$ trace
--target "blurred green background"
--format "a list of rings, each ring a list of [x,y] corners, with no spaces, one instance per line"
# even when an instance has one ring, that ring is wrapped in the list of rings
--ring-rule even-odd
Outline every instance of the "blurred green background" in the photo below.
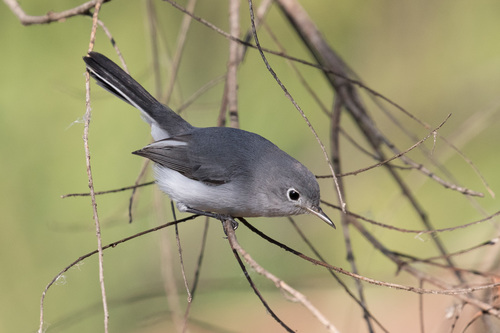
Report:
[[[84,65],[81,57],[86,54],[92,19],[79,16],[54,24],[24,27],[3,3],[0,12],[0,75],[0,186],[2,190],[0,246],[0,332],[34,332],[38,328],[40,295],[50,279],[77,258],[97,248],[90,198],[60,198],[63,194],[88,191],[82,135],[85,109]],[[493,190],[499,189],[500,91],[500,2],[492,0],[464,1],[335,1],[317,0],[303,4],[330,44],[372,89],[382,93],[434,127],[450,113],[454,114],[440,132],[449,137],[479,168]],[[104,259],[111,332],[164,332],[173,330],[172,307],[165,295],[165,284],[176,283],[181,310],[186,307],[186,297],[179,268],[173,229],[144,236],[107,251]],[[199,287],[191,311],[190,332],[230,332],[281,331],[254,295],[234,259],[218,222],[211,221]],[[306,125],[268,73],[256,51],[250,50],[239,72],[239,99],[241,128],[260,133],[303,162],[317,174],[328,174],[321,152]],[[90,141],[95,188],[99,191],[132,185],[144,161],[129,153],[149,143],[149,131],[138,112],[93,84]],[[366,330],[358,308],[329,278],[326,272],[266,243],[241,226],[237,233],[240,243],[263,266],[305,294],[342,332],[358,332]],[[48,332],[102,332],[102,312],[96,256],[69,270],[49,291],[44,308]],[[104,5],[100,17],[113,34],[133,76],[154,93],[150,32],[145,1],[112,1]],[[421,229],[418,220],[384,170],[379,169],[346,179],[349,209],[380,221],[406,228]],[[174,110],[204,84],[226,71],[228,41],[197,22],[193,22],[179,72],[179,78],[170,104]],[[104,244],[112,242],[172,219],[167,199],[150,186],[138,192],[134,223],[127,224],[128,192],[97,197]],[[459,194],[442,188],[416,172],[404,173],[436,227],[449,227],[476,220],[499,209],[498,201],[488,195],[478,201],[484,212]],[[417,295],[368,286],[369,306],[390,331],[418,331]],[[252,271],[251,275],[275,311],[294,328],[304,332],[324,331],[305,309],[283,298],[275,287]],[[341,228],[334,231],[315,218],[303,215],[296,220],[332,264],[348,269]],[[269,55],[272,65],[328,146],[329,122],[283,60]],[[416,282],[406,276],[394,276],[396,268],[354,234],[355,249],[361,273],[378,279],[410,284]],[[215,126],[223,89],[220,83],[183,112],[183,116],[196,126]],[[415,254],[436,255],[431,239],[367,227],[390,248]],[[453,172],[462,185],[487,193],[478,178],[464,161],[438,140],[434,157]],[[496,223],[492,223],[441,235],[450,251],[466,248],[496,236]],[[203,223],[201,219],[179,226],[188,278],[191,282],[202,237]],[[175,47],[182,14],[167,3],[154,2],[157,11],[162,49]],[[309,252],[285,218],[277,219],[252,219],[252,223],[272,236],[301,251]],[[269,24],[288,52],[294,56],[311,59],[275,7],[268,15]],[[200,1],[195,12],[225,30],[227,26],[227,1]],[[27,14],[38,15],[78,5],[79,1],[22,1],[22,5]],[[414,144],[379,111],[370,111],[382,130],[402,150]],[[327,107],[332,104],[332,92],[317,69],[298,66]],[[428,327],[446,328],[445,308],[453,303],[452,298],[427,296],[437,310],[427,313]],[[373,164],[343,140],[344,170],[349,171]],[[463,266],[491,269],[495,258],[485,251],[464,257]],[[104,33],[99,30],[95,49],[118,61]],[[396,117],[421,138],[428,132],[392,109]],[[322,180],[322,197],[336,203],[331,181]],[[360,137],[350,119],[344,116],[344,128],[356,138]],[[261,44],[276,49],[265,30],[261,30]],[[242,31],[249,23],[246,3],[242,2]],[[163,84],[170,75],[167,61],[162,60]],[[326,210],[339,226],[338,212]],[[344,279],[352,287],[352,279]]]

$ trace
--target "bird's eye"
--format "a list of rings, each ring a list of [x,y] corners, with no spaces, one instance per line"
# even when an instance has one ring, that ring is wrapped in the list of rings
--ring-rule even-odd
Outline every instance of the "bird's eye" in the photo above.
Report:
[[[294,189],[292,188],[287,191],[288,198],[293,201],[295,201],[299,200],[301,194]]]

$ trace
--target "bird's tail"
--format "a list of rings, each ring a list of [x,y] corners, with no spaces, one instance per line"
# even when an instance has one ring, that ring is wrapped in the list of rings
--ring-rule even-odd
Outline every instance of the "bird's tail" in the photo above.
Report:
[[[91,76],[96,80],[99,85],[116,96],[140,110],[144,119],[151,125],[153,138],[157,140],[187,132],[193,127],[172,110],[158,101],[150,94],[136,81],[119,66],[102,54],[95,52],[91,52],[83,58]]]

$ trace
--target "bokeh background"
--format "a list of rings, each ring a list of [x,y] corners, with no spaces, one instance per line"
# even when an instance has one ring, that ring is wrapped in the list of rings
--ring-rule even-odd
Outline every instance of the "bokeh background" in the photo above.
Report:
[[[92,19],[78,16],[59,23],[24,27],[3,3],[0,12],[0,185],[2,196],[0,203],[0,332],[35,332],[38,327],[40,295],[49,281],[74,260],[97,247],[90,198],[60,198],[63,194],[88,191],[82,135],[85,106],[84,64],[81,58],[87,51]],[[435,127],[451,112],[452,116],[441,131],[474,162],[494,191],[499,190],[500,90],[500,2],[491,0],[462,0],[397,2],[384,0],[375,2],[316,0],[302,3],[331,45],[366,83]],[[105,278],[110,309],[110,332],[166,332],[174,330],[172,299],[165,296],[166,285],[176,285],[181,310],[187,305],[172,230],[150,234],[105,252]],[[235,261],[218,222],[211,221],[199,286],[191,312],[190,332],[258,332],[281,331],[256,298]],[[241,128],[262,134],[305,164],[317,174],[328,174],[322,155],[308,127],[263,66],[259,54],[251,49],[239,71],[239,105]],[[90,141],[95,188],[99,191],[132,185],[144,161],[129,153],[149,143],[149,131],[137,112],[93,84]],[[241,227],[237,233],[240,243],[260,264],[302,292],[343,332],[362,332],[366,330],[358,307],[338,287],[325,271],[280,250]],[[413,171],[404,174],[436,227],[449,227],[477,220],[498,210],[499,200],[491,197],[467,163],[438,140],[433,156],[450,170],[462,185],[487,194],[473,204],[460,194],[445,189]],[[102,312],[96,256],[69,270],[49,291],[44,305],[48,332],[102,332]],[[112,33],[134,77],[154,93],[151,50],[151,34],[145,1],[123,0],[104,4],[100,17]],[[170,104],[175,110],[203,85],[226,71],[228,40],[193,21],[179,71],[179,77]],[[417,218],[383,169],[379,169],[346,179],[349,209],[374,219],[405,228],[422,229]],[[130,192],[97,197],[104,244],[115,241],[172,219],[168,199],[150,187],[140,190],[134,209],[134,223],[128,224],[127,208]],[[418,332],[418,295],[367,285],[370,308],[391,332]],[[251,271],[251,275],[274,310],[291,326],[303,332],[325,331],[302,306],[286,300],[270,283]],[[328,146],[330,124],[284,60],[269,55],[272,65]],[[311,216],[300,216],[297,220],[331,264],[348,268],[341,229],[335,231]],[[396,276],[396,269],[357,234],[353,238],[361,274],[383,280],[409,284],[416,283],[409,276]],[[215,126],[223,87],[220,83],[183,111],[183,116],[196,126]],[[388,247],[418,255],[436,255],[435,248],[429,237],[420,237],[369,227]],[[174,49],[183,15],[167,3],[155,1],[161,49]],[[451,252],[496,237],[497,220],[441,236]],[[201,219],[180,225],[185,267],[191,282],[205,225]],[[425,296],[427,332],[440,332],[450,326],[446,313],[454,303],[451,297]],[[251,219],[252,224],[300,251],[308,251],[286,219]],[[277,9],[270,10],[268,24],[290,54],[311,60]],[[195,13],[227,31],[227,1],[199,1]],[[379,111],[373,107],[372,115],[383,132],[402,150],[414,144]],[[80,1],[22,1],[22,5],[27,14],[38,15],[78,5]],[[333,96],[321,73],[313,68],[299,67],[325,105],[331,105]],[[460,258],[462,266],[495,271],[495,251],[482,251]],[[343,141],[344,171],[351,171],[374,163]],[[118,61],[106,36],[99,31],[95,49]],[[391,109],[392,113],[420,138],[428,131]],[[321,180],[323,198],[336,203],[331,180]],[[343,127],[356,138],[361,138],[347,116]],[[247,4],[242,2],[242,28],[249,27]],[[262,45],[276,48],[266,31],[261,29]],[[169,76],[168,61],[162,60],[163,84]],[[327,209],[328,214],[338,222],[338,212]],[[351,288],[354,284],[351,279],[343,278]],[[367,95],[364,102],[373,106]]]

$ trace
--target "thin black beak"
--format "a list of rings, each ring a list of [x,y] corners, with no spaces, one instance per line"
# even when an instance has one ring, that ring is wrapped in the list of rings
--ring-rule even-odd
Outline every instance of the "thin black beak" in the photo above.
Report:
[[[312,214],[318,217],[325,222],[331,226],[335,229],[336,229],[336,227],[332,220],[324,213],[320,207],[312,207],[306,209]]]

